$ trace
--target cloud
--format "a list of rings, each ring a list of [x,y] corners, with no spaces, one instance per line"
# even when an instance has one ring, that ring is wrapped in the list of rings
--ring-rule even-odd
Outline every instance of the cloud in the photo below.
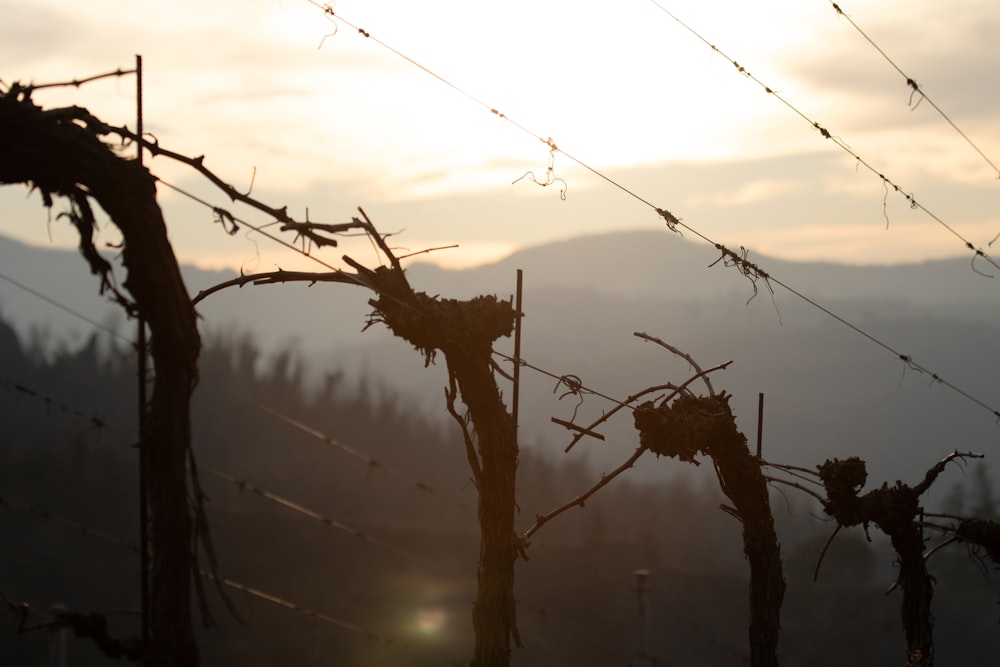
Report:
[[[751,204],[755,204],[774,199],[804,192],[806,188],[803,183],[783,180],[765,179],[767,180],[752,180],[742,185],[735,190],[726,192],[716,192],[692,196],[686,202],[691,206],[739,207]]]
[[[1000,99],[1000,90],[989,84],[1000,76],[1000,64],[995,57],[995,40],[1000,28],[1000,21],[993,3],[980,0],[966,0],[956,3],[929,3],[907,4],[903,20],[897,8],[885,7],[883,11],[873,9],[852,17],[866,35],[891,59],[891,63],[844,19],[840,19],[840,29],[825,42],[819,42],[783,62],[783,69],[807,95],[853,100],[852,104],[844,108],[850,120],[870,128],[920,124],[938,121],[926,102],[922,113],[908,113],[911,106],[918,106],[919,96],[908,86],[906,77],[911,77],[944,111],[971,117],[992,113]]]

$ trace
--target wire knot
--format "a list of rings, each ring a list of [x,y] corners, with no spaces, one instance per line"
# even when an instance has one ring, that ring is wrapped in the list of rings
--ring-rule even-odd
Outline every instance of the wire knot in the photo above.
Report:
[[[676,227],[681,223],[681,219],[677,217],[668,210],[661,208],[655,208],[656,212],[664,219],[669,230],[676,233],[683,235]]]

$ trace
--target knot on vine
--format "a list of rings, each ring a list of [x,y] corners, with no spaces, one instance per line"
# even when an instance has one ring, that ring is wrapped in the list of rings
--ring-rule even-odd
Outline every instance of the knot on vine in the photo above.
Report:
[[[673,457],[697,465],[695,454],[710,454],[714,444],[726,441],[726,435],[736,428],[729,404],[729,396],[724,392],[717,396],[698,397],[685,394],[679,396],[671,403],[665,403],[657,406],[650,400],[637,406],[634,412],[635,428],[639,431],[641,445],[658,455]]]
[[[840,525],[847,526],[862,524],[866,527],[873,522],[888,535],[900,534],[908,529],[919,512],[918,502],[920,493],[916,490],[898,480],[892,487],[886,483],[859,497],[859,492],[867,480],[866,463],[858,457],[851,457],[843,461],[836,459],[828,460],[817,467],[828,498],[823,502],[826,513],[835,518]]]
[[[516,316],[513,306],[509,301],[500,300],[494,295],[479,296],[466,301],[434,298],[422,292],[413,292],[401,270],[379,267],[369,276],[380,298],[369,303],[376,309],[369,317],[369,326],[376,322],[383,322],[399,337],[409,342],[425,356],[425,366],[434,360],[437,350],[446,350],[451,343],[470,353],[480,353],[488,359],[493,342],[512,333]]]

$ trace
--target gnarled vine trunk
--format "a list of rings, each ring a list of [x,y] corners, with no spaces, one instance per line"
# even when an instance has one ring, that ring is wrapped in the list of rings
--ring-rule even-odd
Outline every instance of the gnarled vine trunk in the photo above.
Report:
[[[69,217],[80,232],[81,250],[93,273],[101,275],[102,289],[112,289],[109,264],[96,252],[91,236],[94,220],[88,199],[96,200],[124,235],[123,261],[128,273],[124,284],[135,304],[118,294],[119,300],[145,318],[151,330],[155,379],[141,443],[148,451],[148,486],[151,517],[152,566],[151,583],[151,644],[147,664],[153,667],[185,667],[199,664],[191,617],[192,537],[186,467],[191,441],[189,402],[197,379],[197,361],[200,345],[194,312],[167,236],[162,213],[156,202],[155,181],[148,171],[135,161],[122,158],[98,138],[107,132],[105,126],[82,108],[43,110],[30,101],[30,90],[14,87],[0,98],[0,184],[26,183],[39,190],[48,207],[54,195],[67,197],[73,206]]]
[[[957,452],[930,468],[923,481],[912,487],[898,481],[892,486],[886,484],[863,495],[857,495],[868,479],[865,462],[855,456],[844,460],[831,459],[817,467],[827,495],[823,508],[842,526],[874,523],[888,536],[898,556],[899,570],[898,582],[902,590],[901,615],[907,647],[905,667],[932,667],[934,662],[933,619],[931,612],[933,593],[933,582],[924,559],[924,539],[917,518],[920,513],[919,498],[931,485],[949,460],[958,456]]]
[[[466,301],[433,298],[412,290],[397,265],[391,269],[383,267],[365,273],[367,282],[380,296],[371,302],[375,309],[375,318],[381,320],[398,336],[413,344],[429,362],[438,350],[445,355],[448,371],[466,406],[475,436],[475,451],[467,452],[478,491],[478,516],[481,532],[477,596],[473,612],[476,644],[472,667],[507,667],[510,663],[510,639],[517,641],[515,600],[513,591],[515,562],[519,546],[514,527],[516,499],[515,490],[518,449],[514,423],[501,398],[491,367],[492,344],[498,337],[510,335],[516,315],[510,303],[486,295]]]
[[[744,551],[750,566],[750,599],[749,632],[750,664],[754,667],[778,667],[777,649],[780,632],[780,612],[785,589],[779,543],[775,531],[766,481],[761,471],[761,463],[748,449],[746,439],[736,427],[727,394],[698,397],[687,394],[679,396],[673,403],[655,406],[651,401],[638,406],[635,412],[635,425],[642,445],[657,454],[675,457],[695,464],[695,454],[703,454],[712,458],[722,490],[735,506],[728,510],[742,523]]]

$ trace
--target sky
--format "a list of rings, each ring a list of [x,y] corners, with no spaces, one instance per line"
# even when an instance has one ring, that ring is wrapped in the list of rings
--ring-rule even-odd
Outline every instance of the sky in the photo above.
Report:
[[[988,157],[979,155],[869,42],[825,0],[679,1],[659,3],[720,51],[721,55],[649,0],[509,2],[342,0],[329,4],[333,18],[308,0],[95,0],[85,3],[0,0],[0,79],[4,84],[66,81],[135,66],[135,54],[142,54],[144,126],[164,147],[190,156],[205,155],[205,164],[223,179],[299,219],[335,223],[351,219],[360,205],[402,254],[459,244],[413,257],[456,268],[491,261],[521,247],[583,235],[630,229],[667,229],[653,208],[667,209],[701,234],[725,244],[784,259],[886,264],[968,255],[963,239],[986,250],[1000,231],[1000,180],[988,160],[1000,164],[1000,59],[996,54],[1000,17],[994,0],[842,2],[838,5]],[[159,200],[180,262],[255,271],[321,267],[244,228],[230,237],[209,210],[161,183]],[[33,93],[41,106],[82,105],[110,124],[135,127],[136,80],[126,76]],[[0,233],[37,245],[74,246],[76,241],[65,223],[49,216],[25,187],[0,189]],[[189,168],[164,157],[147,158],[146,164],[159,178],[259,226],[273,221],[228,199]],[[813,127],[814,120],[937,217],[918,209]],[[314,255],[335,266],[344,252],[373,262],[373,250],[359,238]],[[792,105],[795,111],[735,69],[724,53]],[[103,225],[101,240],[116,243],[114,227]],[[550,168],[554,183],[538,186]]]

